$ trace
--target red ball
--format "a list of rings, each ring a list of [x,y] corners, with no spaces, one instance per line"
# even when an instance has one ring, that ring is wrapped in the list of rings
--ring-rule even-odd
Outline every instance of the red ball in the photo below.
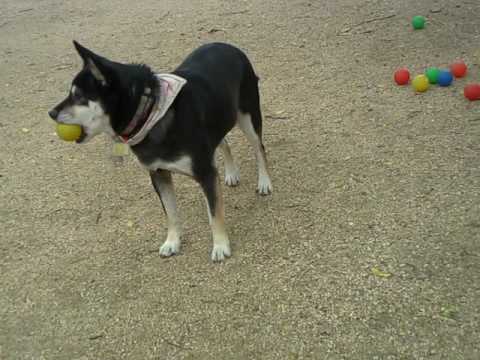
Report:
[[[450,68],[450,69],[452,73],[455,77],[460,78],[465,76],[467,72],[467,67],[465,63],[460,61],[461,62],[456,62],[451,65]]]
[[[404,85],[408,83],[410,78],[410,74],[408,70],[404,68],[397,70],[394,75],[395,82],[399,85]]]
[[[469,84],[471,85],[467,85],[464,89],[464,93],[465,97],[471,101],[478,100],[480,100],[480,84]]]

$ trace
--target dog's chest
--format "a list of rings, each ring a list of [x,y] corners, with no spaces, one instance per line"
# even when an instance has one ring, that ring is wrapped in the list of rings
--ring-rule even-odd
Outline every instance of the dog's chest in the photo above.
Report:
[[[177,159],[172,161],[166,161],[161,159],[157,159],[152,162],[148,164],[142,163],[146,168],[151,171],[162,170],[167,170],[173,172],[191,176],[193,175],[191,158],[187,156],[182,156]]]

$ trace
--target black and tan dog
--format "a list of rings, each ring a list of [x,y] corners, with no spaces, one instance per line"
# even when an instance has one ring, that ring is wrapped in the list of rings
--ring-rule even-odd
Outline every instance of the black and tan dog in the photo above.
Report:
[[[224,212],[221,188],[215,163],[215,152],[218,147],[222,150],[225,161],[225,183],[232,187],[239,183],[239,172],[234,162],[225,136],[237,124],[254,148],[258,167],[258,194],[265,195],[271,193],[272,187],[266,164],[265,150],[262,141],[262,118],[259,98],[258,79],[248,58],[241,50],[228,44],[214,43],[201,46],[188,56],[176,70],[167,74],[156,74],[147,66],[114,62],[98,55],[75,42],[73,43],[84,62],[84,68],[75,76],[68,97],[49,112],[50,117],[57,122],[82,126],[82,135],[76,142],[83,143],[103,132],[128,144],[143,166],[148,169],[154,187],[159,195],[168,219],[168,236],[160,251],[161,256],[170,256],[180,251],[180,232],[177,216],[176,202],[171,173],[176,172],[193,177],[203,189],[208,205],[210,222],[213,234],[212,261],[221,261],[232,254],[224,221]]]

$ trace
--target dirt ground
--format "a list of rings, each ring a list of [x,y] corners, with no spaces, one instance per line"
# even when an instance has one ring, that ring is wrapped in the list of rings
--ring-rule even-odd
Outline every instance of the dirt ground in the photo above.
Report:
[[[463,98],[463,85],[480,79],[480,1],[289,0],[116,1],[2,0],[0,10],[0,152],[0,259],[0,359],[480,359],[480,103],[470,103]],[[233,247],[233,257],[221,265],[212,264],[209,257],[212,244],[205,205],[199,187],[186,177],[175,176],[184,241],[181,255],[167,259],[159,258],[158,249],[166,235],[166,220],[145,172],[130,154],[121,164],[112,160],[110,142],[103,136],[83,146],[58,141],[46,111],[63,97],[81,63],[71,44],[72,38],[117,61],[145,62],[158,71],[171,71],[197,45],[216,40],[232,42],[247,51],[261,79],[262,104],[265,120],[264,139],[269,158],[274,190],[272,197],[260,198],[255,194],[256,179],[253,153],[237,129],[229,136],[242,178],[240,187],[224,189],[228,227]],[[421,95],[393,84],[392,73],[398,66],[408,66],[415,74],[430,66],[444,66],[461,57],[470,65],[470,74],[447,89],[436,87]],[[429,18],[425,30],[412,31],[409,19],[419,13]]]

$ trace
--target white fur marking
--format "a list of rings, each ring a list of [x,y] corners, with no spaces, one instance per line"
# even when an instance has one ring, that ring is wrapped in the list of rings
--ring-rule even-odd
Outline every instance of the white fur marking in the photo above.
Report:
[[[224,138],[219,146],[222,151],[224,159],[225,167],[225,184],[232,187],[238,185],[240,181],[240,177],[239,170],[237,166],[234,161],[228,142]]]
[[[104,76],[100,70],[97,66],[92,59],[88,59],[87,62],[87,66],[90,70],[93,76],[104,85],[106,84],[106,80]]]
[[[171,162],[165,161],[160,159],[153,162],[151,164],[145,165],[149,170],[153,171],[161,169],[186,175],[193,176],[192,165],[191,158],[187,156],[183,156],[175,161]]]
[[[167,239],[161,246],[159,252],[160,256],[165,257],[169,257],[173,255],[178,254],[180,250],[180,238],[177,233],[170,232],[170,228],[168,234]]]
[[[76,124],[82,126],[83,130],[86,134],[86,136],[83,142],[87,142],[95,136],[103,132],[108,134],[114,137],[114,130],[111,128],[109,116],[105,114],[100,103],[92,101],[88,101],[88,105],[76,105],[63,109],[58,115],[57,119],[60,123],[71,124]],[[72,92],[76,92],[77,90],[75,86],[72,87]]]
[[[171,175],[168,173],[168,178],[164,179],[161,174],[155,174],[152,178],[160,194],[159,194],[167,216],[168,224],[168,232],[167,239],[161,247],[159,252],[161,256],[166,257],[172,256],[180,251],[180,244],[181,244],[177,213],[176,200],[173,184],[171,181]]]
[[[230,169],[229,167],[225,166],[225,183],[227,186],[234,187],[239,185],[240,181],[240,177],[238,168],[234,167],[236,168]]]
[[[211,256],[212,261],[215,262],[221,262],[225,260],[225,257],[230,257],[231,255],[231,250],[229,245],[228,240],[227,241],[222,243],[220,242],[215,242],[213,248]]]
[[[257,190],[260,195],[267,195],[271,193],[273,189],[270,178],[268,173],[266,161],[261,145],[260,140],[254,128],[252,123],[250,114],[246,114],[239,112],[238,115],[238,125],[247,138],[247,139],[254,149],[257,162],[258,176],[258,183]]]
[[[211,258],[213,262],[219,262],[223,261],[226,257],[231,257],[231,252],[229,239],[225,229],[224,223],[218,219],[212,216],[211,223],[211,227],[213,235],[213,248]],[[218,202],[222,200],[217,199]]]
[[[258,180],[258,185],[257,190],[260,195],[267,195],[271,193],[273,188],[269,176],[264,174],[260,174]]]

